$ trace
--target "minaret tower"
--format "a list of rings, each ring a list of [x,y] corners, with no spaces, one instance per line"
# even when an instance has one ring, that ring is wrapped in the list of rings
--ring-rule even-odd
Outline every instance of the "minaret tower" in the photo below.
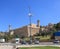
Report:
[[[7,26],[10,28],[8,28],[10,33],[11,28],[11,25]]]
[[[40,20],[37,20],[37,27],[40,27]]]
[[[14,34],[14,30],[13,32],[11,25],[9,25],[9,34],[12,35]]]

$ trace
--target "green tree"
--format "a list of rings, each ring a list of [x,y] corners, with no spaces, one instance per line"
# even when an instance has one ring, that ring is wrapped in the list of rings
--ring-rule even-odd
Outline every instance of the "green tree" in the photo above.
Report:
[[[4,36],[4,37],[6,41],[7,42],[15,37],[13,36],[15,35],[10,35],[8,34]]]
[[[55,23],[55,27],[58,32],[60,29],[60,22],[56,24]]]

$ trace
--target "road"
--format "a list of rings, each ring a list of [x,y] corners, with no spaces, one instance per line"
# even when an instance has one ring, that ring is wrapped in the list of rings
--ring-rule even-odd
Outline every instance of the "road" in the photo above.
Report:
[[[38,44],[30,44],[31,45],[60,45],[60,43],[56,44],[55,44],[52,42],[41,42]],[[19,45],[23,45],[19,43],[0,43],[0,47],[2,45],[8,45],[6,46],[11,45],[9,46],[17,45],[15,46]],[[26,45],[30,45],[28,44],[26,44]]]
[[[51,42],[42,42],[39,44],[34,44],[28,45],[30,44],[22,45],[19,43],[18,44],[14,43],[0,43],[0,49],[14,49],[15,46],[15,48],[20,47],[31,47],[42,46],[56,46],[60,47],[60,43],[56,44],[55,44]]]

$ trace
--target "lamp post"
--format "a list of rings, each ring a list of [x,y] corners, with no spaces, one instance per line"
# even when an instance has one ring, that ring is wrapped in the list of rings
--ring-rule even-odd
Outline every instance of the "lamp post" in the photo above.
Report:
[[[31,36],[31,15],[32,17],[31,13],[29,13],[29,17],[30,25],[30,38]]]
[[[32,40],[31,33],[31,19],[32,15],[30,11],[30,7],[29,9],[29,13],[28,16],[29,16],[30,28],[29,27],[30,31],[30,40]]]

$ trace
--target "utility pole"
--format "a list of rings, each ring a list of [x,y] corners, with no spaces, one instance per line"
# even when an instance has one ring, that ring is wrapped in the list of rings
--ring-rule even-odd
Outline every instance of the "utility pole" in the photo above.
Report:
[[[31,11],[29,6],[29,11],[28,16],[29,16],[30,28],[29,27],[30,31],[30,40],[32,40],[31,31],[32,27],[31,29],[31,18],[32,16]]]

